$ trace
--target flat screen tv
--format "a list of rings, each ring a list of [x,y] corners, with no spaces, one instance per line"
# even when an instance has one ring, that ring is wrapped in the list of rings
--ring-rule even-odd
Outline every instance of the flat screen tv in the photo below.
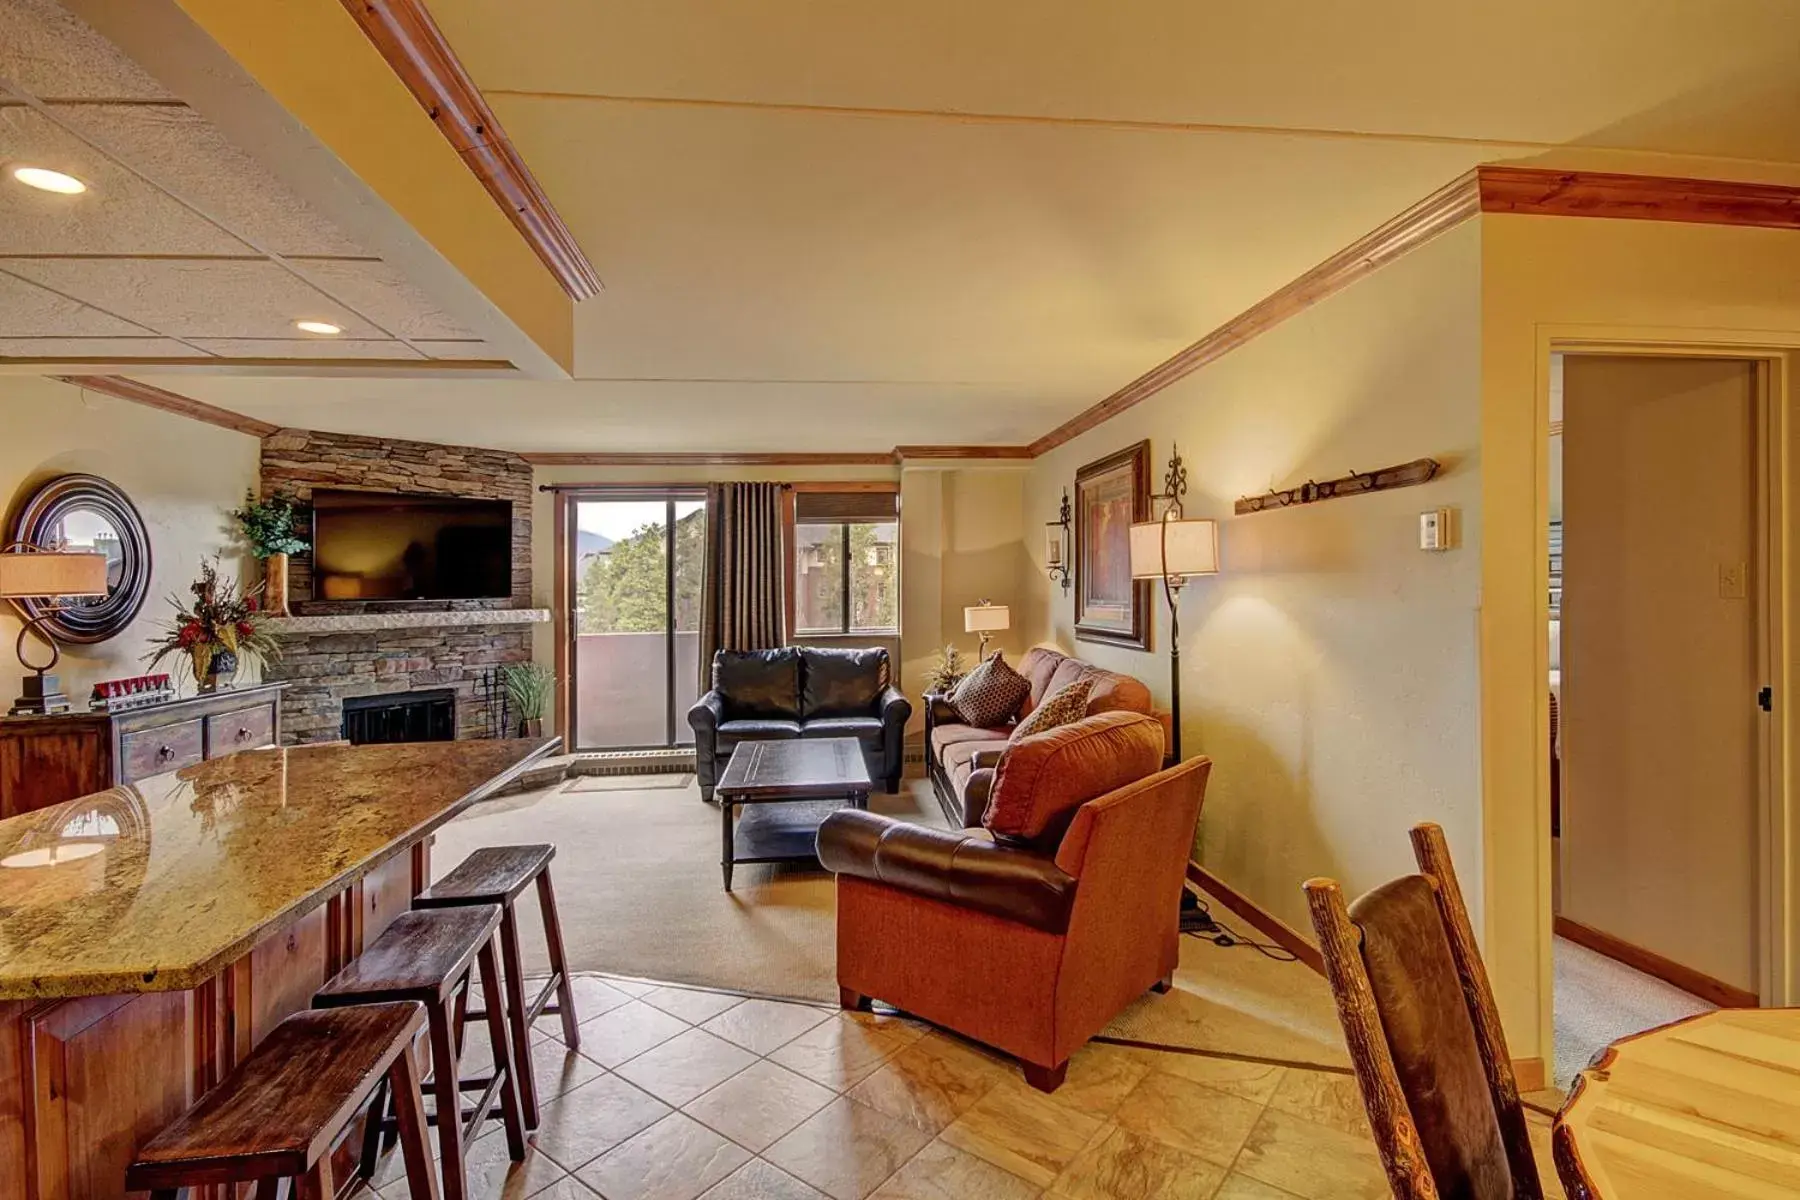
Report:
[[[395,493],[318,489],[313,491],[313,597],[318,600],[388,601],[494,599],[511,597],[512,506],[510,502]]]

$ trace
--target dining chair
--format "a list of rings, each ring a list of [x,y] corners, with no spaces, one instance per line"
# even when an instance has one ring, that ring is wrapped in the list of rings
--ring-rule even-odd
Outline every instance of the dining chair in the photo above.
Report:
[[[1516,1082],[1486,970],[1479,953],[1442,828],[1423,822],[1410,831],[1419,872],[1383,884],[1347,906],[1337,881],[1320,877],[1303,886],[1363,1101],[1393,1193],[1400,1200],[1542,1200],[1543,1194]]]

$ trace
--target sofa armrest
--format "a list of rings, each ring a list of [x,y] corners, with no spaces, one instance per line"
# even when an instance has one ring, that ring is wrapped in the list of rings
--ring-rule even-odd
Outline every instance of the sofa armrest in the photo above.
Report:
[[[950,703],[947,695],[942,693],[927,693],[924,700],[931,723],[962,723],[962,719]]]
[[[981,827],[997,774],[993,768],[977,768],[972,770],[963,787],[963,814],[964,826],[971,829]]]
[[[832,813],[821,826],[817,841],[817,854],[826,869],[1057,934],[1066,933],[1078,881],[1058,868],[1050,856],[999,845],[973,834],[942,831],[848,808]]]
[[[687,719],[690,726],[698,734],[716,734],[717,728],[725,720],[723,696],[715,689],[700,697],[688,710]]]
[[[912,704],[896,686],[888,685],[877,699],[877,711],[885,727],[904,727],[912,715]]]
[[[974,752],[971,761],[971,768],[977,770],[996,770],[1000,764],[1001,757],[1005,754],[1004,749],[987,749]]]

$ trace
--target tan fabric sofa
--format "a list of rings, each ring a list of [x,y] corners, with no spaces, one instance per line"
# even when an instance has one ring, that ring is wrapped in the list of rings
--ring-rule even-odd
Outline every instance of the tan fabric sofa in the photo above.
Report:
[[[988,729],[963,724],[942,695],[925,696],[927,765],[937,798],[953,828],[970,828],[980,825],[1000,753],[1006,747],[1012,724]],[[1153,710],[1149,688],[1135,677],[1103,669],[1044,646],[1030,649],[1014,667],[1030,681],[1031,689],[1018,717],[1026,716],[1050,693],[1079,678],[1093,679],[1086,716],[1117,711],[1145,713],[1162,720],[1167,735],[1168,716]]]

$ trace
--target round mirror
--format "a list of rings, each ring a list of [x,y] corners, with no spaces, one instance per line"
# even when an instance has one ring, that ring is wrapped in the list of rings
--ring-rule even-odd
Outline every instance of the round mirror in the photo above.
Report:
[[[140,611],[148,593],[152,562],[149,539],[140,515],[122,490],[95,475],[65,475],[49,481],[30,497],[11,524],[7,543],[25,542],[46,549],[56,548],[101,553],[107,557],[109,590],[107,596],[56,601],[31,599],[12,601],[27,621],[44,616],[42,629],[60,643],[89,644],[108,640],[123,631]]]

